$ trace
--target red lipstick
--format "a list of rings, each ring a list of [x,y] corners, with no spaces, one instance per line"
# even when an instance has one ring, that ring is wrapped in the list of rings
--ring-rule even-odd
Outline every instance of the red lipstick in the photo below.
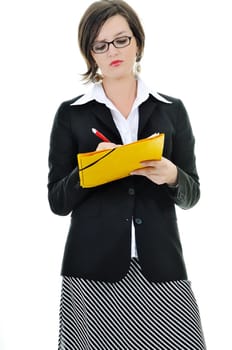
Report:
[[[110,65],[114,67],[116,67],[120,65],[123,61],[121,60],[115,60],[111,62]]]

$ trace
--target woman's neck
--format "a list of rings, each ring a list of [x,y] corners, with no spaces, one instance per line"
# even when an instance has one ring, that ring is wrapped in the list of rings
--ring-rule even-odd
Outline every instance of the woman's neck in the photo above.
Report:
[[[137,95],[137,81],[134,77],[129,79],[111,80],[104,80],[103,78],[103,87],[106,95],[121,113],[125,118],[127,118],[131,110],[133,104]]]

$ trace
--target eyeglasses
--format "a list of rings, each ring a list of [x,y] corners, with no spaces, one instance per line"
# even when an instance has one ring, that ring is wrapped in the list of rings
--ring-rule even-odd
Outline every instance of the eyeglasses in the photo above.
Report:
[[[123,37],[119,37],[110,42],[109,42],[104,41],[94,42],[92,46],[92,51],[97,54],[101,54],[107,52],[109,49],[110,44],[114,44],[112,45],[116,48],[123,48],[129,46],[131,42],[132,36],[121,36]]]

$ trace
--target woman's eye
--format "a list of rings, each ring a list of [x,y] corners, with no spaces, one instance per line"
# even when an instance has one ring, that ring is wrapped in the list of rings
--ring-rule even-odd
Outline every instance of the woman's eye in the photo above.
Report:
[[[116,44],[118,45],[122,45],[126,43],[127,42],[127,38],[119,38],[115,40]]]
[[[105,49],[106,48],[106,44],[104,43],[99,43],[94,45],[94,50],[101,51]]]

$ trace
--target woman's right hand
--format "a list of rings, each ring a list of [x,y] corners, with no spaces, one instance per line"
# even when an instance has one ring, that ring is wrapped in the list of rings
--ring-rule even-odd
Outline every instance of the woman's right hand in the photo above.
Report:
[[[122,145],[118,145],[110,142],[103,142],[99,143],[96,149],[96,151],[111,149],[116,148],[121,146]]]

